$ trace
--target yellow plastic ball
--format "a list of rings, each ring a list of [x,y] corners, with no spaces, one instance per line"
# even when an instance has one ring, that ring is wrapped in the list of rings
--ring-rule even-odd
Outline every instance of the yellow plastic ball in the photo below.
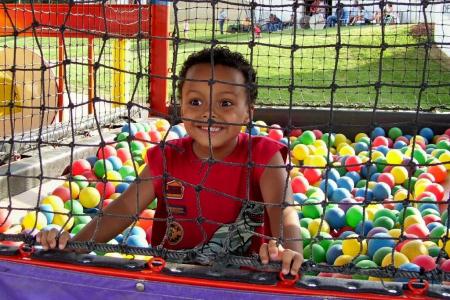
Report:
[[[424,222],[422,217],[420,216],[414,215],[410,215],[405,218],[403,224],[404,228],[406,229],[410,226],[414,224],[420,224],[425,225],[425,222]]]
[[[429,179],[425,178],[421,178],[417,180],[414,186],[414,193],[415,197],[417,197],[424,192],[428,185],[429,185],[432,183]]]
[[[450,255],[450,242],[448,239],[447,242],[446,241],[445,246],[442,240],[442,238],[447,234],[443,233],[445,234],[441,235],[441,239],[439,239],[438,244],[439,248],[443,249],[447,254],[449,257]],[[448,233],[447,238],[450,238],[450,233]]]
[[[407,199],[408,197],[408,191],[405,189],[399,189],[394,195],[393,199],[395,200],[393,201],[402,201]]]
[[[428,249],[431,247],[436,247],[438,246],[435,242],[431,241],[424,241],[423,243],[427,248]]]
[[[146,164],[144,164],[140,166],[137,171],[138,171],[139,176],[140,175],[146,166]]]
[[[393,264],[396,268],[398,268],[402,265],[406,263],[409,263],[410,261],[406,255],[400,252],[395,251],[394,254],[394,256],[392,256],[392,253],[388,253],[383,259],[381,265],[382,267],[386,267]]]
[[[106,176],[107,181],[109,181],[115,186],[116,186],[122,182],[122,177],[119,172],[111,170],[109,171],[107,171]]]
[[[344,146],[340,148],[339,153],[342,156],[351,156],[355,155],[355,150],[349,145],[348,144],[344,145]]]
[[[79,195],[80,189],[79,185],[75,182],[73,182],[65,181],[63,185],[65,187],[69,188],[69,189],[71,192],[71,198],[73,199],[77,199]]]
[[[53,224],[59,225],[59,226],[63,227],[64,230],[69,231],[73,226],[74,222],[74,218],[72,217],[69,219],[68,213],[69,215],[69,210],[64,208],[60,211],[55,211],[54,213]]]
[[[170,124],[167,120],[163,119],[159,119],[155,121],[155,126],[157,130],[161,132],[161,131],[165,131],[169,130],[170,126]]]
[[[342,243],[342,251],[344,255],[348,255],[354,257],[358,255],[363,255],[367,253],[367,241],[363,239],[360,243],[358,240],[358,235],[356,234],[351,234],[345,238]]]
[[[327,165],[327,161],[326,160],[323,156],[317,155],[311,155],[307,157],[306,157],[304,161],[304,165],[306,166],[313,167],[317,167],[322,168],[326,166]]]
[[[42,212],[30,211],[23,217],[22,222],[22,226],[24,230],[31,230],[35,229],[40,230],[46,226],[47,226],[47,219],[45,215]]]
[[[406,180],[408,177],[408,172],[406,168],[402,166],[396,166],[392,168],[390,172],[394,177],[395,183],[398,184],[403,184]]]
[[[88,208],[93,208],[97,206],[98,206],[101,197],[99,191],[93,187],[87,187],[83,189],[82,189],[80,193],[79,200],[83,207]]]
[[[293,148],[292,153],[293,157],[299,161],[303,161],[310,153],[310,152],[309,148],[305,145],[301,144],[298,144]]]
[[[386,162],[389,164],[395,164],[393,165],[401,164],[403,161],[403,154],[400,150],[394,149],[392,149],[388,151],[386,155]]]
[[[317,148],[323,148],[327,149],[327,144],[325,143],[326,142],[320,139],[318,139],[313,142],[313,146],[315,146]]]
[[[344,134],[340,134],[340,133],[335,135],[335,145],[337,146],[341,144],[342,143],[347,143],[347,138]]]
[[[343,266],[348,264],[352,262],[353,258],[352,256],[348,255],[339,255],[334,262],[334,266]]]
[[[326,156],[328,153],[329,152],[328,149],[321,147],[316,147],[316,149],[314,153],[315,155]]]
[[[388,233],[390,236],[396,239],[398,239],[401,235],[401,229],[397,228],[394,228],[390,230],[389,229]]]
[[[372,153],[371,157],[372,161],[374,161],[378,159],[379,158],[384,158],[384,154],[381,152],[377,150],[373,150]]]
[[[255,125],[260,129],[260,132],[265,132],[269,131],[267,129],[267,125],[264,121],[260,120],[256,120],[258,121],[255,121]]]
[[[448,172],[449,170],[450,172],[450,151],[447,151],[443,153],[439,156],[439,160],[441,164],[442,162],[443,164]]]
[[[115,200],[116,199],[122,194],[120,193],[113,193],[113,194],[109,196],[109,199]]]
[[[403,246],[400,252],[405,255],[406,255],[409,260],[409,261],[413,261],[416,256],[421,255],[428,255],[428,250],[421,240],[412,240],[403,245]]]
[[[367,137],[369,136],[365,133],[359,133],[357,134],[356,134],[355,138],[355,142],[359,142],[362,138]]]
[[[59,197],[54,195],[50,195],[46,197],[41,201],[41,204],[48,204],[52,206],[54,212],[62,209],[64,208],[64,201]]]
[[[324,232],[328,233],[330,232],[330,228],[328,223],[324,220],[323,219],[322,225],[320,228],[321,220],[322,219],[318,218],[311,221],[308,226],[308,229],[312,237],[316,236],[319,232],[319,228],[320,230],[320,232]]]

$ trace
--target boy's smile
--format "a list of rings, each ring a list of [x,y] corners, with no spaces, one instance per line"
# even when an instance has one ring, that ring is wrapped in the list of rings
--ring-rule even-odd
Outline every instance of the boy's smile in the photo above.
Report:
[[[231,153],[235,147],[237,142],[237,137],[240,132],[242,126],[249,122],[251,110],[248,104],[248,96],[246,88],[244,87],[245,81],[243,74],[238,70],[234,68],[222,65],[214,65],[214,78],[217,82],[209,86],[208,81],[212,79],[212,69],[210,64],[196,64],[189,69],[186,75],[186,80],[183,85],[181,95],[181,112],[187,133],[194,139],[193,149],[195,154],[200,158],[206,158],[210,156],[209,147],[211,143],[212,154],[214,159],[222,159]]]

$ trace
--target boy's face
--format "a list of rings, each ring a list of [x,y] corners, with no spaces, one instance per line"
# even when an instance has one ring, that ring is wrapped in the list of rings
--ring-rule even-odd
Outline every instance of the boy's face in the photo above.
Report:
[[[181,93],[181,114],[184,120],[186,131],[194,139],[194,150],[196,154],[206,158],[209,153],[209,137],[210,135],[214,157],[217,158],[227,155],[233,150],[236,144],[236,137],[240,132],[241,126],[249,122],[249,107],[247,103],[247,91],[245,87],[231,84],[245,84],[245,79],[242,73],[234,68],[221,65],[215,65],[214,70],[215,81],[221,81],[213,84],[211,89],[207,81],[212,78],[212,69],[210,64],[198,64],[191,67],[186,74],[186,80],[183,85]],[[209,118],[213,119],[216,123],[209,127],[207,122]],[[191,81],[188,79],[203,80],[207,82]],[[229,125],[223,123],[233,123],[237,125]]]

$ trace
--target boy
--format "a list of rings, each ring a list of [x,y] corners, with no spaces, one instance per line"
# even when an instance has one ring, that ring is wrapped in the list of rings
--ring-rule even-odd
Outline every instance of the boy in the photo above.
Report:
[[[297,212],[291,205],[282,210],[281,204],[290,202],[291,192],[285,162],[288,151],[284,145],[262,137],[252,137],[241,132],[241,126],[249,123],[252,117],[255,100],[257,96],[255,71],[243,56],[226,48],[217,47],[213,49],[205,49],[189,56],[182,68],[178,85],[178,95],[181,100],[181,114],[189,137],[168,142],[152,148],[147,152],[148,164],[140,176],[141,180],[131,185],[122,195],[107,206],[102,217],[97,217],[87,225],[72,240],[81,241],[108,242],[132,223],[132,216],[138,216],[156,196],[159,200],[152,231],[152,246],[162,245],[169,249],[200,249],[205,253],[216,253],[225,249],[235,254],[244,255],[253,252],[259,253],[262,263],[267,264],[269,259],[281,261],[283,274],[297,274],[303,261],[301,241],[289,241],[285,243],[286,249],[271,239],[267,244],[260,238],[263,234],[277,238],[296,239],[300,238],[300,227]],[[57,230],[38,233],[37,240],[46,249],[56,247]],[[64,231],[59,238],[58,248],[64,248],[70,236]],[[118,219],[118,215],[130,217]],[[215,63],[212,69],[211,60]]]

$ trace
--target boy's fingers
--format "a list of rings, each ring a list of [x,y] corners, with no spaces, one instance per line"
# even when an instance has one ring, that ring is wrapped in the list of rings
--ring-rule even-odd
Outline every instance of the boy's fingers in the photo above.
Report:
[[[291,268],[291,264],[294,258],[295,254],[293,251],[287,250],[283,252],[282,259],[282,273],[286,276],[289,272]]]
[[[67,243],[70,238],[70,234],[69,236],[68,232],[64,232],[60,235],[59,240],[59,249],[64,249]]]
[[[48,246],[52,249],[56,247],[56,238],[58,234],[58,231],[54,229],[53,229],[49,231],[47,237]]]
[[[263,243],[260,248],[259,253],[260,258],[262,263],[265,264],[267,264],[269,262],[268,245],[267,243]]]
[[[303,257],[300,253],[296,253],[294,257],[294,259],[291,268],[290,273],[291,271],[291,275],[297,275],[303,262]]]
[[[278,246],[275,240],[270,240],[268,244],[268,252],[271,260],[280,260],[279,255],[279,251]]]

